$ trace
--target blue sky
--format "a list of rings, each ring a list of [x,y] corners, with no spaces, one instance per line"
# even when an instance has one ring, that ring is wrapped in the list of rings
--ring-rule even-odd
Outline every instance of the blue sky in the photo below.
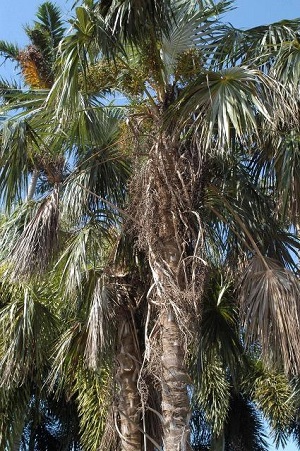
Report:
[[[256,26],[260,24],[265,24],[284,19],[291,19],[300,17],[300,0],[236,0],[235,5],[236,9],[228,13],[224,19],[229,22],[234,26],[241,28],[247,28]],[[33,19],[38,6],[44,0],[0,0],[0,40],[6,40],[21,45],[27,45],[26,36],[22,26],[31,23]],[[60,6],[66,20],[70,15],[74,0],[57,0],[56,4]],[[6,64],[0,68],[0,74],[8,79],[15,78],[17,74],[11,65]],[[285,451],[296,451],[296,447],[290,443],[285,449]],[[275,450],[275,447],[270,447],[270,451]],[[281,451],[283,448],[277,450]]]

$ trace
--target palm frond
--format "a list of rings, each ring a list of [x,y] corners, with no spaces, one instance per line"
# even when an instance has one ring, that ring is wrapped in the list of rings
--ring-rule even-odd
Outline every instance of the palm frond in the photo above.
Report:
[[[245,30],[237,29],[231,26],[223,25],[223,30],[221,30],[220,35],[215,37],[213,45],[214,48],[211,54],[210,66],[216,68],[221,68],[244,64],[258,67],[267,72],[269,70],[281,49],[287,43],[295,40],[299,29],[299,18],[292,20],[287,20],[265,25],[260,25],[256,27]]]
[[[48,88],[52,85],[54,78],[54,66],[58,50],[58,46],[64,34],[64,29],[59,8],[51,2],[44,2],[39,7],[36,16],[38,20],[34,22],[34,26],[25,26],[25,33],[30,37],[31,44],[21,51],[19,58],[25,80],[29,86],[45,87]]]
[[[244,450],[250,449],[254,451],[267,451],[268,449],[267,437],[262,417],[254,405],[254,404],[240,394],[233,394],[230,401],[230,406],[225,427],[226,449],[231,450],[239,449]]]
[[[41,25],[42,29],[46,30],[49,34],[51,39],[51,45],[53,49],[57,48],[60,42],[63,37],[65,30],[61,16],[60,8],[54,3],[48,1],[41,4],[38,8],[36,15],[38,22],[35,22],[36,25]]]
[[[248,140],[253,134],[259,140],[257,113],[261,114],[265,121],[270,121],[270,115],[267,107],[270,97],[274,97],[274,92],[279,92],[276,83],[272,81],[261,72],[257,70],[244,67],[235,67],[219,72],[207,72],[202,74],[183,91],[174,110],[174,114],[180,115],[182,121],[189,123],[194,116],[194,126],[202,125],[205,129],[205,145],[209,146],[213,135],[217,141],[219,149],[223,149],[231,145],[232,133],[233,129],[237,137],[243,141],[247,135]],[[267,92],[269,97],[267,102]]]
[[[35,142],[35,135],[27,121],[12,121],[8,120],[3,124],[2,131],[2,145],[0,163],[1,167],[0,178],[1,195],[2,201],[8,210],[10,210],[14,202],[20,200],[27,190],[28,176],[32,162],[30,155],[32,147],[31,147]]]
[[[15,209],[12,215],[1,215],[0,237],[1,259],[2,264],[11,252],[21,233],[24,228],[24,225],[30,221],[33,211],[34,207],[32,203],[27,203],[26,208],[22,205]]]
[[[173,2],[173,22],[170,28],[168,35],[163,37],[161,45],[162,49],[162,55],[169,73],[174,73],[174,65],[179,55],[191,49],[199,49],[198,57],[199,59],[198,73],[204,69],[204,62],[207,58],[204,56],[209,54],[215,35],[220,33],[220,25],[217,18],[231,8],[232,1],[222,1],[216,2],[206,1],[202,2],[196,1],[187,2],[178,0]]]
[[[162,32],[168,33],[172,16],[171,1],[169,0],[162,2],[155,0],[127,0],[114,2],[110,0],[103,0],[99,6],[99,12],[105,19],[112,29],[113,36],[119,40],[123,40],[128,43],[139,44],[146,41],[152,33],[159,38]]]
[[[169,32],[168,36],[163,38],[161,48],[162,59],[164,60],[164,66],[167,73],[169,75],[173,74],[176,62],[179,55],[191,49],[196,49],[196,40],[200,34],[202,39],[204,39],[204,33],[209,29],[210,24],[199,24],[203,19],[203,11],[196,9],[192,12],[184,10],[189,7],[185,4],[186,8],[181,8],[175,18],[175,23],[173,28]]]
[[[275,62],[271,70],[272,74],[283,83],[284,87],[288,85],[296,88],[299,82],[298,82],[300,74],[300,43],[297,35],[292,37],[292,39],[284,41],[281,46],[276,58]]]
[[[201,367],[198,374],[199,380],[195,389],[195,397],[199,406],[204,412],[206,421],[211,425],[212,432],[218,435],[223,430],[223,426],[228,413],[230,396],[230,385],[226,377],[226,374],[223,366],[215,353],[215,357],[208,360],[204,357],[201,363]]]
[[[212,275],[211,281],[206,282],[208,286],[204,294],[202,313],[200,323],[200,348],[199,353],[203,352],[206,356],[213,354],[209,361],[217,354],[226,369],[228,367],[233,378],[237,367],[240,368],[243,363],[244,351],[240,339],[238,325],[238,313],[233,290],[229,283],[221,280],[219,283],[217,275]]]
[[[291,222],[296,225],[300,214],[300,208],[299,204],[300,198],[300,181],[298,177],[298,170],[300,161],[299,144],[299,137],[296,131],[293,130],[282,136],[277,146],[276,143],[272,142],[274,151],[269,156],[262,150],[261,159],[269,159],[270,164],[266,176],[274,177],[274,183],[278,197],[278,210],[283,217],[290,218]],[[258,171],[261,166],[259,164]]]
[[[50,356],[50,349],[53,342],[56,331],[56,322],[54,316],[46,306],[37,299],[37,295],[31,287],[11,287],[7,292],[6,296],[10,295],[13,300],[1,309],[0,314],[1,348],[1,366],[0,385],[8,388],[21,385],[32,378],[38,381],[42,374]]]
[[[103,152],[95,150],[95,152],[90,152],[90,156],[86,153],[86,162],[83,162],[70,178],[66,180],[62,201],[63,208],[62,213],[74,221],[80,221],[87,215],[94,215],[103,220],[103,226],[108,225],[112,225],[117,222],[120,217],[120,210],[125,200],[125,183],[128,177],[128,167],[126,161],[121,157],[118,152],[104,150]]]
[[[258,375],[251,388],[251,397],[257,406],[268,420],[272,430],[272,436],[275,440],[276,445],[285,445],[290,432],[291,422],[294,416],[296,395],[284,374],[265,367]]]
[[[0,389],[0,445],[2,449],[19,449],[19,445],[21,441],[22,432],[24,425],[26,413],[30,399],[30,389],[29,384],[22,384],[22,385],[9,389],[6,387]]]
[[[111,349],[112,345],[112,335],[111,331],[113,330],[113,314],[111,310],[110,293],[99,277],[95,283],[94,289],[92,294],[92,300],[90,301],[90,305],[87,323],[87,339],[85,351],[85,357],[88,367],[95,369],[100,367],[99,363],[101,354],[109,348]]]
[[[2,77],[0,77],[0,99],[1,97],[3,103],[2,107],[7,111],[7,104],[12,103],[14,103],[17,96],[22,93],[22,89],[19,81],[9,81],[5,79]]]
[[[71,326],[70,324],[66,324],[64,329],[56,341],[54,348],[51,370],[48,375],[47,382],[50,391],[54,390],[58,393],[60,393],[65,389],[69,389],[69,386],[74,382],[74,376],[76,372],[77,364],[82,361],[82,357],[84,354],[86,339],[86,331],[83,322],[73,320]]]
[[[286,230],[286,217],[282,220],[275,214],[279,205],[275,205],[274,200],[270,195],[269,187],[265,188],[252,172],[253,170],[245,167],[245,160],[238,161],[235,156],[233,160],[222,157],[221,163],[217,159],[211,159],[212,173],[211,182],[207,185],[204,201],[207,216],[205,220],[206,228],[208,252],[214,249],[223,263],[228,259],[231,265],[240,262],[240,258],[247,259],[252,253],[260,253],[276,260],[286,267],[295,272],[296,268],[296,256],[299,249],[299,241],[297,237]]]
[[[271,259],[254,257],[244,273],[240,288],[240,296],[242,323],[245,330],[246,342],[249,344],[258,341],[261,345],[264,358],[283,366],[287,373],[298,374],[299,370],[299,344],[300,322],[298,301],[300,293],[298,280],[294,274]]]
[[[92,50],[97,42],[103,44],[107,41],[107,48],[101,50],[110,54],[115,44],[113,39],[111,30],[101,17],[97,22],[96,28],[96,20],[92,10],[83,6],[76,8],[76,18],[73,22],[74,33],[68,36],[63,39],[60,46],[61,50],[60,57],[56,60],[58,71],[58,75],[49,95],[48,104],[53,106],[62,122],[65,116],[67,124],[70,112],[82,111],[83,99],[83,92],[80,91],[80,80],[85,77],[89,62],[94,62],[94,54],[100,53],[98,48],[96,52]]]
[[[19,48],[16,44],[12,44],[9,42],[8,41],[0,40],[0,54],[2,57],[3,55],[5,59],[9,59],[13,61],[14,62],[18,62],[18,58],[20,49]]]
[[[81,439],[84,446],[88,451],[96,451],[99,449],[106,449],[110,451],[117,449],[117,440],[114,422],[114,417],[111,409],[112,403],[113,384],[109,368],[104,367],[99,372],[89,372],[85,370],[78,371],[75,388],[78,394],[78,406],[80,417]],[[95,428],[94,418],[97,418],[97,424]]]
[[[81,225],[80,229],[71,233],[63,251],[59,259],[56,264],[56,268],[61,270],[61,282],[64,295],[71,295],[75,293],[81,293],[83,289],[84,281],[88,279],[89,270],[102,270],[112,237],[115,235],[114,230],[107,227],[107,223],[103,224],[97,220],[91,220],[83,226]]]
[[[59,216],[58,203],[58,191],[54,190],[52,194],[41,203],[35,215],[32,219],[26,226],[20,237],[16,243],[9,257],[13,278],[43,273],[48,266],[57,248],[58,242],[58,220]]]

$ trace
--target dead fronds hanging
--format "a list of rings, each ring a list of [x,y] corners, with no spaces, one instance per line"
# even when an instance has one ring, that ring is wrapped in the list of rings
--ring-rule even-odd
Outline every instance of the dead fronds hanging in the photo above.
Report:
[[[9,265],[10,277],[15,278],[22,276],[29,276],[43,273],[49,264],[58,244],[58,222],[59,214],[58,205],[59,201],[57,188],[55,189],[50,196],[45,199],[41,204],[35,215],[25,227],[23,232],[17,241],[11,253],[8,257],[9,261]]]
[[[245,272],[240,287],[240,311],[245,332],[246,345],[257,342],[261,345],[262,352],[266,360],[270,360],[282,366],[287,374],[300,374],[300,361],[299,357],[300,345],[300,313],[299,304],[300,292],[299,281],[293,273],[281,266],[275,261],[269,258],[254,257]]]
[[[95,284],[94,290],[92,294],[92,299],[87,324],[87,338],[85,350],[85,357],[88,367],[96,370],[99,366],[99,361],[101,355],[109,345],[112,345],[111,334],[109,333],[109,329],[113,329],[112,322],[113,320],[110,307],[110,297],[108,289],[104,285],[102,280],[98,279]]]

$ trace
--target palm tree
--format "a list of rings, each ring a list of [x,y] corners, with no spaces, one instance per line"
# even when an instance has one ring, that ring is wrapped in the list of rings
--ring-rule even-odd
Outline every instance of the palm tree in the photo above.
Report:
[[[54,164],[53,155],[45,155],[45,151],[41,149],[41,140],[37,139],[37,133],[29,123],[29,119],[41,106],[47,94],[48,89],[52,86],[55,73],[55,62],[59,43],[65,32],[60,10],[51,2],[44,2],[39,7],[36,15],[37,19],[32,27],[26,25],[25,30],[31,43],[23,49],[6,41],[0,41],[0,54],[6,59],[10,59],[20,67],[22,78],[25,88],[20,87],[20,83],[9,83],[2,79],[0,83],[1,87],[0,91],[4,106],[4,110],[8,112],[15,111],[21,112],[18,123],[11,124],[9,120],[4,123],[2,129],[2,161],[2,167],[7,165],[7,170],[2,171],[0,183],[5,187],[5,204],[8,209],[16,197],[21,198],[27,190],[27,200],[32,199],[41,171],[49,172]],[[58,158],[57,165],[62,166],[61,158]],[[10,141],[16,139],[15,144],[11,146]],[[20,147],[26,151],[20,152]]]
[[[146,13],[142,36],[133,25],[152,2],[124,2],[118,16],[119,3],[88,2],[77,8],[73,34],[64,40],[61,61],[63,69],[49,97],[49,108],[54,104],[62,121],[67,120],[78,110],[78,88],[87,74],[84,89],[96,91],[97,86],[87,84],[92,73],[100,91],[120,92],[127,97],[127,135],[131,140],[136,158],[130,190],[128,227],[136,235],[140,248],[145,252],[152,275],[152,284],[148,299],[152,322],[150,330],[146,329],[148,366],[160,381],[164,450],[188,449],[190,408],[188,387],[191,382],[186,365],[187,352],[197,335],[193,330],[197,322],[214,249],[219,246],[218,259],[228,266],[230,272],[240,274],[250,261],[243,283],[243,311],[252,319],[256,318],[257,309],[264,309],[248,330],[244,321],[248,341],[260,339],[265,357],[273,350],[272,358],[290,374],[299,372],[297,353],[299,315],[297,305],[298,283],[292,271],[296,267],[287,248],[299,247],[297,241],[285,231],[289,224],[281,214],[277,215],[272,194],[274,187],[262,178],[263,173],[255,163],[256,150],[262,148],[266,138],[273,134],[272,121],[278,128],[290,120],[294,105],[287,103],[273,72],[273,52],[280,47],[285,32],[291,36],[299,25],[297,21],[274,25],[272,29],[279,38],[278,43],[262,57],[248,50],[266,42],[266,29],[251,30],[240,35],[228,27],[220,26],[212,17],[230,7],[230,2],[161,2],[172,13],[165,16],[166,22],[161,32],[157,33],[160,22],[159,16],[150,22]],[[282,321],[283,315],[287,315],[293,333],[287,333]],[[235,184],[227,192],[223,190],[232,176]],[[271,307],[271,298],[276,299],[276,309]],[[266,237],[271,230],[273,245]],[[225,175],[223,169],[228,163],[230,169]],[[276,118],[280,105],[282,115]]]
[[[105,351],[108,346],[113,351],[115,342],[111,338],[108,344],[106,335],[113,336],[113,326],[114,318],[107,314],[105,307],[110,296],[104,294],[101,281],[103,277],[103,260],[116,236],[116,214],[111,205],[120,204],[124,194],[119,186],[124,184],[128,174],[126,159],[119,156],[114,144],[115,121],[112,117],[109,134],[108,120],[105,129],[105,142],[101,142],[100,134],[97,138],[97,148],[86,139],[87,148],[73,145],[75,169],[66,179],[59,190],[55,190],[56,182],[45,173],[44,179],[38,187],[44,195],[19,206],[10,217],[3,219],[2,229],[3,249],[2,262],[10,268],[5,275],[17,285],[27,283],[28,277],[36,281],[40,286],[49,285],[49,275],[45,279],[43,275],[47,268],[51,269],[56,259],[57,261],[53,271],[64,290],[63,294],[56,289],[57,297],[54,302],[57,321],[70,327],[66,330],[62,325],[58,341],[64,343],[65,355],[58,353],[61,362],[55,361],[55,386],[60,379],[67,378],[67,385],[62,384],[62,391],[70,390],[78,403],[86,388],[86,382],[83,376],[79,377],[77,373],[85,375],[88,367],[94,368],[96,374],[91,373],[91,383],[90,394],[96,397],[99,392],[98,385],[103,386],[103,375],[98,363],[98,354],[102,347]],[[129,333],[124,324],[132,319],[132,298],[124,295],[124,302],[111,307],[123,311],[118,314],[120,338]],[[66,348],[75,339],[76,359],[85,362],[72,368],[72,379],[68,381],[67,370],[61,375],[60,369],[68,355]],[[82,421],[82,429],[88,431],[87,424],[91,423],[92,417],[87,421],[79,405]],[[52,348],[49,341],[48,349],[50,353],[44,360],[49,372]],[[7,351],[9,361],[13,360],[12,352],[20,352],[12,346]],[[121,355],[130,352],[123,347],[118,350],[120,362]],[[69,308],[61,311],[61,304],[70,303]],[[42,345],[43,329],[40,337],[34,340]],[[91,438],[86,432],[82,438],[88,442]],[[12,369],[7,367],[7,377],[12,376]],[[74,195],[77,191],[76,208],[74,208]],[[46,373],[40,382],[44,384],[47,377]],[[23,385],[23,381],[17,380],[16,385]],[[135,340],[132,328],[130,339]],[[1,313],[5,321],[5,308]],[[101,410],[98,398],[96,407]],[[95,191],[102,196],[93,196]],[[98,442],[94,441],[93,447],[98,446]],[[100,433],[104,428],[99,424]],[[107,323],[111,323],[109,333]],[[33,383],[38,385],[33,375]],[[118,374],[122,379],[122,370]],[[55,239],[50,238],[54,232]],[[134,363],[139,362],[136,356]]]
[[[31,43],[23,49],[6,41],[0,41],[0,55],[6,59],[10,59],[20,67],[25,85],[32,89],[41,89],[50,88],[53,83],[57,48],[61,39],[65,33],[65,30],[59,8],[51,2],[45,2],[40,5],[36,14],[37,19],[32,27],[26,25],[25,31]]]
[[[128,384],[123,374],[118,373],[120,392],[119,415],[116,425],[121,431],[121,449],[135,449],[149,430],[141,426],[142,415],[136,415],[139,403],[162,419],[164,450],[187,449],[189,440],[190,395],[188,389],[192,383],[187,368],[187,356],[198,338],[197,327],[211,269],[216,261],[232,274],[241,274],[250,258],[254,256],[244,282],[246,313],[256,312],[263,305],[262,323],[253,321],[247,336],[256,340],[259,330],[265,356],[279,342],[279,352],[273,356],[290,374],[298,371],[297,349],[298,313],[295,302],[298,292],[294,275],[285,269],[285,264],[294,265],[288,249],[298,247],[296,240],[284,231],[289,224],[276,210],[272,194],[275,187],[262,179],[255,157],[273,131],[271,125],[275,102],[281,102],[281,110],[290,112],[283,97],[278,95],[277,82],[265,75],[273,64],[271,49],[264,60],[248,50],[250,43],[262,43],[266,41],[261,29],[244,34],[244,41],[227,27],[221,27],[211,18],[227,9],[229,2],[195,2],[125,2],[117,15],[118,3],[86,1],[77,11],[73,34],[65,39],[61,59],[64,71],[55,82],[46,107],[41,109],[41,99],[28,98],[29,115],[25,116],[24,131],[29,131],[30,141],[24,140],[30,152],[34,146],[34,162],[45,178],[40,190],[50,188],[48,197],[11,240],[9,259],[15,277],[41,273],[59,256],[57,265],[66,281],[65,296],[73,296],[75,321],[63,334],[59,346],[75,359],[91,344],[91,363],[101,336],[95,305],[105,304],[97,271],[100,260],[91,259],[90,251],[107,252],[99,246],[99,240],[105,243],[116,227],[115,210],[122,214],[126,229],[136,236],[152,274],[146,305],[148,314],[145,321],[129,321],[138,303],[127,294],[119,304],[124,319],[119,323],[119,368],[132,375]],[[20,180],[21,168],[32,168],[32,159],[20,151],[20,127],[4,129],[4,149],[15,149],[11,154],[3,153],[2,186],[11,202],[22,192],[21,184],[9,183],[7,178]],[[115,91],[127,96],[127,124],[121,119],[121,163],[116,140],[109,144],[103,140],[112,117],[110,105],[103,107],[98,97]],[[145,368],[161,382],[155,385],[162,399],[161,409],[148,408],[149,398],[136,396],[137,384],[152,387],[144,372]],[[74,387],[83,387],[90,376],[91,382],[82,392],[99,392],[105,383],[103,367],[97,367],[98,378],[79,366]],[[129,207],[124,215],[124,195],[128,191],[122,174],[124,150],[134,163],[134,173],[129,188]],[[56,376],[65,374],[69,385],[75,382],[71,360],[59,354],[55,362]],[[76,171],[64,171],[64,154],[74,148]],[[280,38],[286,29],[292,35],[298,23],[294,23],[273,26]],[[58,210],[68,219],[68,234],[57,225]],[[281,318],[286,314],[295,333],[292,337],[282,326]],[[131,272],[130,282],[136,294],[142,281]],[[60,255],[57,251],[60,235],[70,237]],[[145,342],[138,350],[135,328],[137,323]],[[276,297],[277,309],[267,309],[271,295]],[[230,45],[224,49],[224,36],[231,37]],[[97,333],[87,335],[87,330],[95,324]],[[276,123],[279,128],[287,119],[282,115]],[[126,391],[131,393],[131,406],[125,400]],[[141,16],[146,24],[141,35]],[[289,311],[284,299],[291,298]],[[47,232],[55,230],[50,242]],[[117,162],[115,166],[105,165],[107,161]],[[92,295],[84,301],[84,291]]]
[[[14,211],[8,218],[3,218],[2,238],[5,242],[5,251],[1,258],[9,268],[5,275],[18,286],[21,278],[21,287],[30,278],[39,281],[39,286],[44,286],[43,272],[53,265],[55,257],[62,280],[69,275],[71,279],[61,284],[66,288],[61,300],[65,302],[67,295],[80,305],[78,323],[84,324],[83,342],[86,340],[86,349],[81,356],[82,347],[78,341],[77,358],[83,361],[75,375],[66,385],[62,384],[62,397],[67,389],[73,392],[81,415],[82,441],[93,449],[97,447],[103,431],[103,426],[100,421],[98,441],[90,442],[89,428],[94,426],[87,414],[90,400],[97,399],[104,374],[98,363],[98,346],[106,348],[108,342],[102,343],[104,333],[100,319],[113,322],[112,318],[102,317],[103,304],[108,300],[102,296],[102,272],[99,265],[111,242],[115,240],[116,214],[114,206],[124,202],[124,181],[128,178],[129,169],[126,157],[118,152],[115,143],[117,138],[116,124],[120,118],[102,108],[96,98],[82,99],[82,111],[72,123],[70,135],[61,129],[58,123],[50,120],[51,112],[42,112],[41,107],[54,76],[55,53],[62,31],[58,11],[52,4],[46,3],[39,8],[36,27],[26,29],[35,47],[9,55],[9,44],[1,43],[6,56],[15,57],[21,66],[25,81],[31,87],[29,92],[18,91],[3,83],[2,90],[6,111],[21,111],[4,123],[2,128],[1,183],[5,192],[3,198],[8,212]],[[128,348],[119,345],[116,359],[119,363],[118,377],[128,387],[128,383],[123,373],[130,371],[123,361],[137,351],[135,332],[132,322],[133,306],[125,291],[123,304],[118,305],[119,315],[119,338],[126,337],[127,342],[133,340],[133,345],[128,344]],[[16,386],[41,386],[47,378],[46,373],[38,382],[34,375],[24,376],[24,380],[16,379]],[[28,406],[30,397],[34,395],[33,413],[40,415],[39,405],[45,401],[29,390],[23,409]],[[3,354],[9,362],[21,350],[15,349],[13,339],[10,348],[3,347]],[[128,434],[121,428],[124,436],[129,436],[129,440],[141,441],[141,431],[137,428]],[[60,298],[57,297],[55,315],[59,324],[67,319],[60,312]],[[122,396],[124,409],[119,409],[125,417],[132,416],[132,408]],[[35,443],[39,436],[31,424],[26,433]],[[72,322],[69,329],[60,331],[63,337],[78,331]],[[50,353],[42,363],[49,369],[53,341],[48,348]],[[90,285],[87,300],[82,303],[83,289]],[[24,188],[32,171],[32,179],[25,198]],[[66,156],[71,153],[72,169],[67,169]],[[14,309],[15,299],[10,307],[6,305],[1,313],[4,321],[6,309]],[[12,376],[14,368],[7,364],[6,377]],[[79,396],[83,396],[88,393],[86,405],[82,406]],[[86,112],[88,101],[93,108],[98,107],[98,111]],[[100,129],[90,129],[91,116]],[[86,382],[80,373],[92,379],[88,390]],[[101,406],[99,398],[94,406],[98,416]],[[60,369],[66,357],[59,354],[61,361],[55,363]],[[42,345],[44,329],[40,337],[34,340]],[[87,367],[93,367],[96,373],[87,374]],[[138,366],[139,359],[138,354],[131,362]],[[100,247],[97,254],[94,239]],[[82,142],[82,129],[86,134]],[[28,328],[33,327],[28,318]],[[113,348],[114,340],[108,343]],[[107,389],[106,397],[112,391]],[[38,58],[30,58],[34,53]],[[139,372],[133,371],[135,378]],[[109,413],[104,409],[104,417]],[[8,438],[12,431],[7,430]],[[37,364],[35,371],[40,371]],[[19,431],[22,423],[18,423]]]

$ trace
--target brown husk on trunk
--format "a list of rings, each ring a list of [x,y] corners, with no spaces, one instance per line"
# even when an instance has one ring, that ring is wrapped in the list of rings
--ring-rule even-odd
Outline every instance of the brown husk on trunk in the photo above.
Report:
[[[189,426],[190,404],[188,394],[189,378],[185,363],[188,346],[193,342],[195,335],[193,331],[198,322],[202,289],[205,273],[205,263],[202,257],[202,230],[200,217],[196,212],[200,203],[203,191],[201,186],[203,169],[199,152],[192,145],[187,148],[179,148],[176,141],[162,134],[150,151],[148,160],[135,175],[131,184],[131,198],[130,215],[134,217],[133,229],[138,238],[140,247],[146,252],[153,277],[153,284],[148,297],[150,304],[155,306],[157,320],[149,334],[153,336],[149,343],[149,366],[161,381],[163,435],[165,451],[184,451],[189,449]],[[152,334],[155,329],[160,331],[156,334]],[[160,362],[157,357],[161,351]]]

